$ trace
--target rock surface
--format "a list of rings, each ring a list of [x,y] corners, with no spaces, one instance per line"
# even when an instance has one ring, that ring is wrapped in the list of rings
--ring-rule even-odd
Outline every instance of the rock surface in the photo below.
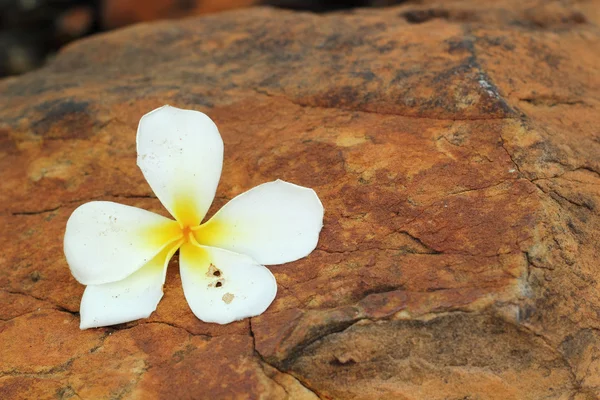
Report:
[[[146,24],[76,42],[41,71],[0,81],[0,230],[0,398],[291,399],[600,399],[600,95],[600,1],[425,1],[397,7],[320,16],[260,8],[183,21]],[[135,165],[135,129],[142,114],[165,103],[205,111],[216,121],[225,140],[225,164],[213,211],[237,194],[263,182],[280,178],[316,189],[325,206],[326,219],[319,246],[307,259],[271,268],[279,284],[278,298],[264,315],[224,326],[202,323],[193,316],[183,298],[176,261],[171,262],[163,300],[151,318],[109,328],[79,331],[77,313],[83,288],[71,277],[61,249],[66,219],[77,205],[93,199],[112,200],[165,213]]]

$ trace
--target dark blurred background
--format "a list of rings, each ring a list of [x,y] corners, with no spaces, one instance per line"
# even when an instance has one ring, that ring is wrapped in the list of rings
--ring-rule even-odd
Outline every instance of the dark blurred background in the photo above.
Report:
[[[401,3],[404,0],[328,0],[324,1],[306,0],[0,0],[0,76],[21,74],[39,67],[47,60],[62,46],[71,41],[87,35],[121,27],[138,22],[169,18],[179,18],[187,16],[212,13],[255,5],[269,5],[284,8],[316,12],[327,12],[360,7],[378,7]]]

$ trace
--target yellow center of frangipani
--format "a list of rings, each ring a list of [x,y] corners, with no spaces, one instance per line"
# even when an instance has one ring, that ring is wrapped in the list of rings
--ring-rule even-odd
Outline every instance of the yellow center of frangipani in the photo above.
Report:
[[[178,195],[175,199],[175,202],[172,211],[175,218],[181,227],[181,228],[197,226],[203,217],[198,209],[197,203],[191,195],[183,191],[179,191],[184,193]]]
[[[163,268],[166,257],[170,258],[175,252],[178,249],[185,245],[194,245],[195,251],[189,251],[199,257],[204,253],[203,259],[209,255],[198,246],[202,245],[211,246],[221,242],[223,238],[227,238],[227,233],[226,224],[218,219],[212,219],[203,224],[197,223],[202,217],[197,209],[197,203],[191,200],[190,196],[179,196],[173,208],[173,213],[177,221],[169,221],[145,230],[144,234],[147,244],[155,248],[162,246],[163,250],[157,254],[153,260],[147,264],[145,270],[157,268]]]

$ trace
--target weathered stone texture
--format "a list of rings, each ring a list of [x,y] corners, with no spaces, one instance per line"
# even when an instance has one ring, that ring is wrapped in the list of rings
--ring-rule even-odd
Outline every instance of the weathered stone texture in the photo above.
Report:
[[[42,71],[0,81],[0,231],[0,393],[2,398],[73,398],[424,399],[600,399],[600,51],[600,1],[427,1],[397,7],[321,16],[259,8],[195,19],[141,25],[73,43]],[[62,235],[67,218],[77,205],[93,199],[108,199],[165,213],[135,165],[135,128],[142,114],[165,103],[206,112],[216,121],[225,140],[225,163],[213,211],[244,190],[277,177],[316,189],[327,211],[319,246],[307,259],[271,268],[280,284],[277,299],[264,315],[225,326],[205,324],[195,318],[184,301],[175,259],[170,265],[163,301],[150,319],[108,328],[79,332],[77,311],[83,288],[71,277],[62,252]]]

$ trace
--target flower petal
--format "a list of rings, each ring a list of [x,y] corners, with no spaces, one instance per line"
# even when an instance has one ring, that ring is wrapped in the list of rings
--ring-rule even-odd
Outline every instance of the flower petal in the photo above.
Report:
[[[154,192],[171,214],[184,226],[193,226],[199,224],[205,215],[213,200],[220,176],[223,162],[223,142],[216,126],[210,118],[201,112],[181,109],[169,106],[163,106],[143,116],[140,121],[137,133],[137,163]]]
[[[203,321],[225,324],[248,317],[259,315],[266,310],[274,299],[277,291],[277,285],[274,277],[270,271],[247,256],[220,249],[203,246],[197,246],[187,243],[182,246],[180,252],[180,273],[185,296],[194,314]]]
[[[165,247],[182,235],[179,225],[174,221],[154,213],[133,207],[111,202],[96,201],[83,204],[75,210],[68,220],[64,240],[64,252],[73,275],[81,284],[102,284],[122,280],[143,266]]]
[[[323,207],[316,193],[311,189],[278,180],[260,185],[234,198],[213,216],[209,221],[202,225],[194,232],[196,240],[203,245],[221,248],[248,255],[262,264],[270,265],[290,262],[306,256],[316,247],[320,231],[323,225]]]
[[[171,246],[163,250],[144,266],[126,278],[120,281],[99,285],[91,285],[86,287],[80,306],[80,329],[84,329],[117,324],[131,321],[142,318],[147,318],[156,308],[163,295],[163,287],[166,275],[166,268],[170,259],[178,247],[179,242],[176,246]]]

